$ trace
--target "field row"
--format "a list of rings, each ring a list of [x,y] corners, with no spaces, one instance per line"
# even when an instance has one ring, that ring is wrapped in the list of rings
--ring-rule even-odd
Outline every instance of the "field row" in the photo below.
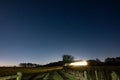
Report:
[[[68,73],[66,73],[63,71],[53,71],[51,72],[46,73],[39,75],[38,75],[31,80],[78,80],[75,76]]]
[[[43,73],[56,70],[60,70],[64,67],[58,66],[56,67],[45,67],[31,68],[17,67],[0,67],[0,77],[10,76],[18,74],[16,73],[18,72],[22,72],[22,80],[27,80],[31,79],[32,80],[31,78],[35,76],[37,75],[35,74],[45,74]]]
[[[73,68],[63,67],[65,68],[61,67],[49,67],[33,68],[15,68],[17,67],[13,68],[0,68],[0,77],[9,76],[16,74],[18,72],[22,72],[22,80],[120,80],[120,66],[116,67],[117,66],[91,66],[91,67],[89,66],[87,67],[73,67],[75,68],[71,67]]]

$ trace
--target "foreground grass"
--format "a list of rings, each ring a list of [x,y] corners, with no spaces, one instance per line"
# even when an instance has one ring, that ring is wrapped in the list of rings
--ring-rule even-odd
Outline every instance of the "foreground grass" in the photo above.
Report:
[[[49,75],[51,74],[47,73],[45,77],[44,76],[43,80],[47,80]]]
[[[62,70],[63,67],[59,66],[55,67],[47,67],[31,68],[15,67],[0,67],[0,77],[5,76],[16,75],[17,72],[22,72],[23,76],[22,75],[22,80],[36,80],[42,78],[43,80],[47,80],[49,77],[47,76],[51,75],[48,73],[52,73],[50,72],[54,73],[54,77],[52,77],[56,80],[62,80],[64,79],[64,76],[67,77],[68,78],[71,80],[77,80],[76,76],[71,74],[69,74],[69,68],[64,69]],[[82,71],[87,71],[88,75],[89,75],[88,77],[92,76],[96,76],[95,75],[94,71],[97,70],[98,72],[98,74],[105,73],[106,75],[104,76],[109,76],[106,74],[112,73],[110,72],[115,71],[119,77],[120,75],[120,66],[87,66],[85,67],[70,67],[72,70],[77,71],[84,72]],[[65,75],[63,76],[60,76],[62,75],[58,73],[60,72],[62,72],[62,74]],[[62,71],[65,71],[63,72]]]
[[[45,67],[31,68],[17,67],[0,67],[0,77],[5,76],[16,75],[17,72],[22,72],[24,80],[25,79],[26,80],[30,78],[32,76],[33,76],[38,73],[42,73],[55,70],[60,70],[63,68],[61,66],[58,66],[54,67]]]
[[[77,67],[70,67],[65,69],[65,72],[68,73],[69,73],[69,69],[75,71],[71,73],[75,74],[74,73],[76,74],[74,75],[78,75],[79,72],[83,72],[82,73],[85,71],[88,73],[85,75],[89,76],[87,77],[93,80],[96,79],[96,74],[99,75],[97,77],[101,79],[104,78],[106,79],[104,80],[111,80],[112,75],[111,77],[112,74],[110,73],[115,72],[115,73],[113,77],[116,75],[117,75],[119,79],[120,77],[120,66],[89,66],[83,67],[79,67],[75,66]],[[97,73],[95,73],[96,71]],[[82,74],[81,73],[81,75],[82,75]]]
[[[64,72],[62,72],[63,74],[71,80],[78,80],[75,76]]]
[[[54,75],[55,73],[54,78],[56,80],[65,80],[61,77],[63,76],[60,76],[55,70]]]

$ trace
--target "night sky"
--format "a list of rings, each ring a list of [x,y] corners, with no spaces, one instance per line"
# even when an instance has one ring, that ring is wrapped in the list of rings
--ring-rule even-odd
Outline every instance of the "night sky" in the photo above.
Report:
[[[41,64],[45,64],[51,62],[62,60],[62,55],[64,54],[68,54],[72,55],[77,59],[94,59],[98,58],[102,60],[103,60],[108,57],[115,57],[120,56],[120,9],[119,2],[116,0],[111,0],[107,1],[103,0],[93,0],[95,1],[87,0],[53,0],[1,0],[0,3],[0,65],[17,65],[22,62],[28,62]]]

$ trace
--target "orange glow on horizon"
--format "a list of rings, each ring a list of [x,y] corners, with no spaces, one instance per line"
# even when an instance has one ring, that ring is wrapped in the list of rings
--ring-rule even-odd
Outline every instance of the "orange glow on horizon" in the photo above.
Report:
[[[68,65],[72,66],[87,66],[88,65],[87,61],[80,61],[78,62],[73,62]]]

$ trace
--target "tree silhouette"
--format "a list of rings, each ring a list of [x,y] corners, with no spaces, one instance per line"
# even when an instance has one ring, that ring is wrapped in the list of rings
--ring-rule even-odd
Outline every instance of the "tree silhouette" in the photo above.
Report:
[[[74,59],[75,58],[71,55],[64,55],[62,56],[63,60],[63,63],[69,63],[73,61]]]

